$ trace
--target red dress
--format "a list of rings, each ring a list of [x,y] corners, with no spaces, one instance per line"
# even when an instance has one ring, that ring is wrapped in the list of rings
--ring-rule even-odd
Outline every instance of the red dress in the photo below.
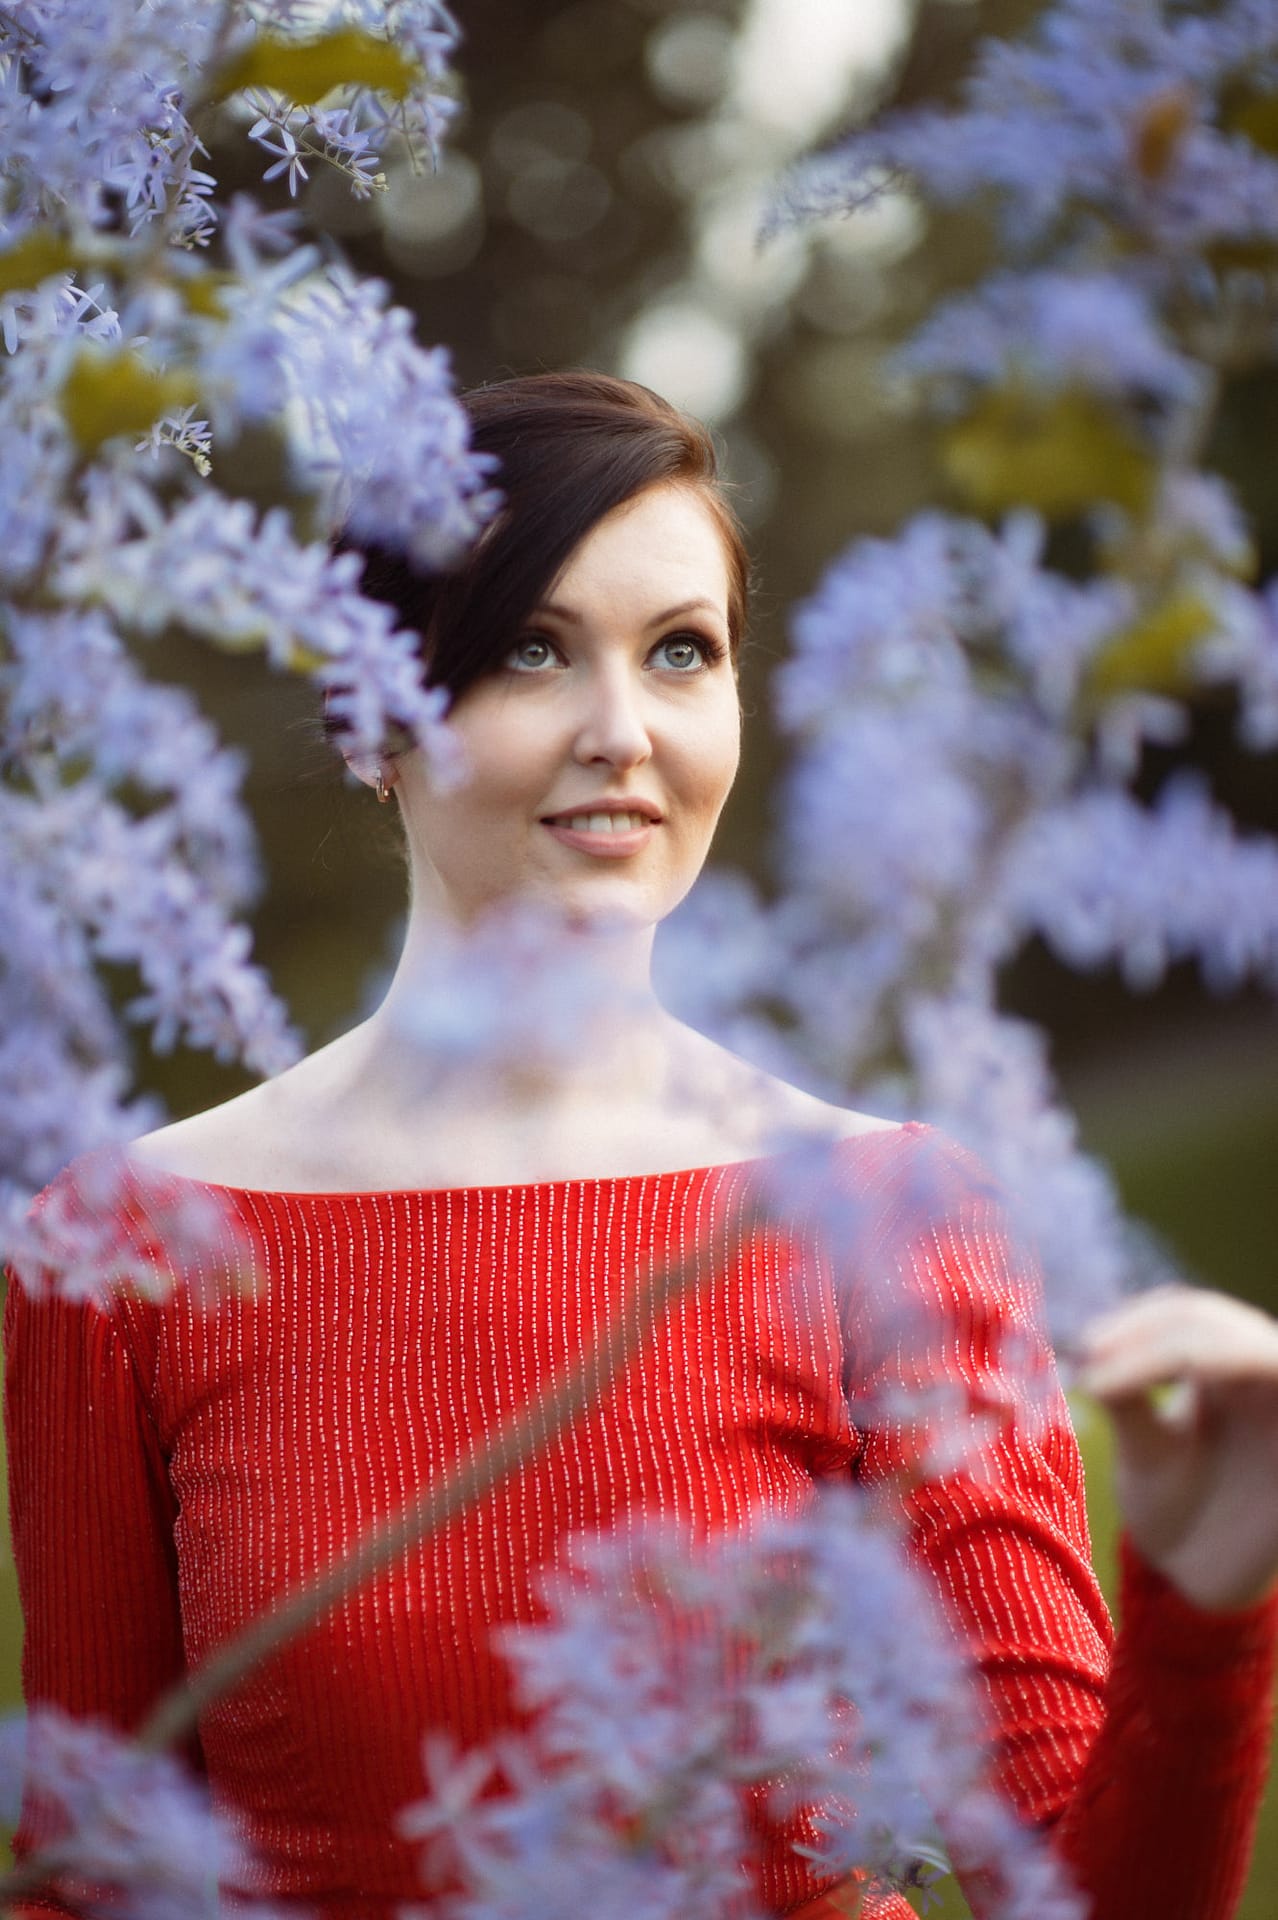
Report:
[[[421,1733],[441,1724],[465,1743],[485,1741],[513,1716],[507,1671],[488,1645],[492,1624],[534,1617],[529,1578],[567,1532],[605,1528],[630,1506],[659,1507],[707,1535],[802,1510],[822,1478],[880,1480],[901,1462],[907,1430],[891,1412],[893,1389],[906,1384],[974,1388],[1009,1327],[1043,1350],[992,1199],[958,1150],[941,1149],[951,1203],[921,1226],[911,1204],[912,1170],[936,1137],[912,1126],[858,1137],[838,1149],[839,1182],[873,1225],[862,1235],[929,1326],[921,1347],[884,1341],[859,1314],[856,1285],[837,1291],[818,1227],[740,1228],[766,1163],[519,1186],[342,1194],[222,1190],[256,1241],[259,1286],[208,1313],[180,1285],[161,1305],[127,1298],[110,1314],[9,1289],[5,1326],[12,1523],[25,1621],[26,1697],[136,1726],[160,1691],[279,1594],[321,1567],[548,1382],[656,1265],[694,1249],[702,1281],[654,1321],[647,1345],[611,1393],[559,1441],[427,1545],[408,1552],[204,1714],[199,1739],[210,1786],[262,1862],[263,1891],[339,1920],[386,1920],[395,1904],[422,1899],[412,1849],[394,1833],[395,1813],[422,1795]],[[1118,1652],[1090,1566],[1079,1457],[1060,1396],[1034,1436],[996,1437],[979,1477],[960,1469],[923,1482],[908,1502],[914,1544],[970,1642],[993,1706],[1001,1780],[1026,1819],[1051,1826],[1102,1920],[1226,1920],[1242,1887],[1268,1750],[1275,1605],[1226,1616],[1200,1614],[1128,1551]],[[806,1863],[775,1838],[763,1850],[762,1891],[777,1912],[793,1912],[822,1893]],[[41,1839],[29,1812],[16,1843],[21,1855]]]

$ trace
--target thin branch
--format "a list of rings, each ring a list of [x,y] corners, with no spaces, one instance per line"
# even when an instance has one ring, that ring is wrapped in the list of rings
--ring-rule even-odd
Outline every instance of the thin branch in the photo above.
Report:
[[[608,1391],[652,1332],[657,1319],[695,1283],[706,1249],[699,1244],[691,1255],[663,1267],[617,1313],[602,1336],[521,1412],[501,1424],[484,1443],[430,1483],[404,1508],[372,1527],[345,1557],[306,1580],[236,1634],[182,1682],[163,1695],[137,1735],[136,1744],[144,1750],[160,1750],[177,1742],[196,1727],[200,1713],[278,1648],[308,1628],[331,1607],[410,1547],[425,1542],[563,1434],[578,1415]],[[0,1876],[0,1901],[6,1905],[53,1880],[61,1866],[63,1848],[55,1841]],[[761,1220],[762,1209],[748,1204],[729,1247],[729,1257]]]
[[[699,1245],[692,1255],[664,1267],[620,1309],[602,1336],[524,1409],[500,1425],[479,1447],[427,1484],[406,1507],[375,1525],[343,1559],[310,1577],[225,1643],[176,1687],[163,1696],[137,1735],[141,1747],[166,1748],[195,1728],[200,1713],[270,1654],[319,1619],[327,1610],[411,1547],[426,1541],[563,1434],[580,1413],[606,1393],[649,1336],[657,1318],[695,1282],[703,1250]],[[754,1209],[746,1208],[734,1247],[757,1224]],[[0,1878],[0,1897],[8,1891],[8,1882]]]

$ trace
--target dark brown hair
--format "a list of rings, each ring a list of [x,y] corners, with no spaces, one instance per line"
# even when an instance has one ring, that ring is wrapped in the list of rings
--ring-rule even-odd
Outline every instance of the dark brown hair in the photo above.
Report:
[[[459,697],[503,658],[581,540],[611,511],[655,484],[684,484],[702,497],[721,531],[728,567],[730,640],[735,655],[747,624],[749,562],[740,526],[718,477],[714,444],[707,430],[644,386],[595,372],[556,372],[513,378],[476,388],[460,398],[471,422],[472,447],[497,458],[492,480],[504,504],[458,569],[441,575],[424,575],[398,554],[362,542],[364,593],[393,607],[403,625],[421,635],[425,679]]]

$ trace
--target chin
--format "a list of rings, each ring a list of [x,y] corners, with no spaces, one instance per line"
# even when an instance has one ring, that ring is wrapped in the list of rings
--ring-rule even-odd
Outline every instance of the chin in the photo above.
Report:
[[[571,929],[588,932],[626,934],[652,929],[663,916],[651,910],[648,905],[607,891],[582,890],[579,894],[564,897],[555,903]]]
[[[623,934],[651,930],[673,907],[673,902],[655,899],[651,891],[603,875],[560,889],[549,889],[537,896],[538,904],[563,915],[568,925],[575,930]]]

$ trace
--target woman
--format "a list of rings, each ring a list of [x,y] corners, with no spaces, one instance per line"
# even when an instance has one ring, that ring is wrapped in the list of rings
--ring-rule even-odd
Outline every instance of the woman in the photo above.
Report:
[[[736,654],[745,624],[747,562],[703,432],[642,389],[593,375],[508,381],[469,396],[476,445],[498,456],[505,508],[458,575],[426,584],[385,554],[369,554],[365,583],[421,631],[427,676],[449,690],[469,773],[451,785],[414,749],[351,765],[401,815],[412,891],[404,949],[387,995],[369,1019],[268,1084],[135,1143],[132,1159],[159,1194],[190,1181],[221,1194],[256,1240],[262,1286],[205,1317],[185,1289],[161,1306],[125,1300],[111,1317],[10,1291],[6,1325],[13,1520],[27,1629],[27,1696],[135,1726],[164,1687],[279,1594],[316,1571],[544,1387],[663,1260],[692,1261],[698,1283],[654,1323],[618,1388],[427,1547],[408,1553],[203,1716],[199,1760],[252,1841],[268,1891],[329,1915],[376,1916],[421,1894],[393,1816],[420,1793],[419,1737],[432,1724],[479,1743],[515,1713],[490,1629],[532,1615],[531,1579],[569,1531],[601,1529],[654,1504],[707,1535],[803,1507],[819,1478],[887,1482],[919,1436],[893,1409],[904,1384],[976,1393],[1009,1330],[1040,1343],[991,1198],[962,1155],[770,1080],[670,1017],[648,983],[653,933],[698,875],[739,763]],[[1236,1302],[1178,1289],[1126,1307],[1093,1330],[1084,1381],[1115,1413],[1127,1531],[1125,1627],[1110,1672],[1110,1629],[1089,1567],[1077,1456],[1058,1395],[1032,1431],[995,1437],[979,1463],[917,1478],[907,1503],[915,1546],[970,1640],[994,1712],[1001,1780],[1027,1818],[1049,1826],[1101,1915],[1226,1920],[1241,1886],[1264,1763],[1278,1573],[1278,1328]],[[450,1053],[421,1009],[435,996],[440,956],[515,907],[568,929],[576,987],[594,982],[611,1012],[576,1048]],[[751,1227],[759,1179],[779,1138],[833,1140],[830,1178],[856,1199],[924,1336],[911,1350],[877,1337],[855,1275],[840,1294],[812,1234]],[[757,1883],[773,1911],[845,1911],[780,1834],[764,1834]],[[944,1213],[920,1224],[909,1199],[924,1154],[941,1167]],[[1147,1388],[1172,1378],[1197,1397],[1196,1416],[1169,1425],[1150,1409]],[[39,1815],[27,1813],[19,1850],[39,1842]],[[908,1911],[889,1895],[866,1914]]]

